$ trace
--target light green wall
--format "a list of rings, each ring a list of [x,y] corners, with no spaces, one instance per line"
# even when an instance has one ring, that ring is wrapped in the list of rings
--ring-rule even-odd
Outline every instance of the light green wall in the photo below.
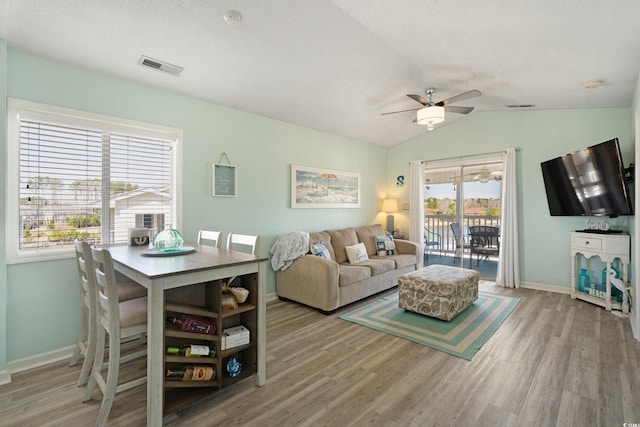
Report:
[[[517,147],[521,149],[517,154],[517,164],[520,253],[521,281],[569,288],[571,265],[569,241],[569,231],[584,228],[586,218],[576,217],[550,217],[540,167],[541,162],[615,137],[619,138],[625,166],[634,161],[635,150],[633,144],[630,108],[609,109],[508,111],[504,112],[481,112],[441,127],[431,132],[390,149],[388,162],[389,186],[393,183],[397,175],[409,175],[408,161],[415,159],[431,160],[465,155],[499,151],[507,147]],[[616,228],[630,229],[631,216],[608,221]],[[408,184],[397,195],[408,203]]]
[[[539,168],[540,161],[616,136],[621,140],[626,164],[632,160],[630,110],[626,109],[477,113],[398,146],[388,149],[273,120],[168,92],[139,85],[12,51],[0,44],[0,95],[179,128],[184,129],[183,170],[183,208],[182,230],[187,239],[194,239],[198,228],[261,234],[263,238],[260,254],[266,256],[275,238],[282,233],[298,230],[314,231],[384,221],[384,216],[378,212],[378,200],[387,193],[408,199],[403,191],[396,193],[395,176],[408,174],[408,160],[431,159],[498,150],[510,146],[523,148],[518,154],[520,201],[522,277],[525,281],[568,287],[569,265],[568,230],[584,226],[582,218],[549,218]],[[6,266],[4,246],[0,248],[0,374],[5,368],[6,362],[61,348],[74,342],[79,320],[77,282],[73,259]],[[289,209],[289,167],[296,164],[359,172],[362,180],[362,207],[358,209]],[[238,198],[214,198],[210,196],[211,163],[218,160],[224,151],[238,168]],[[3,104],[1,114],[2,165],[6,165],[5,142],[6,112]],[[267,293],[275,292],[275,275],[269,267]],[[0,241],[4,241],[5,211],[0,210]],[[0,208],[4,202],[5,176],[0,174]],[[396,215],[398,222],[406,221],[402,212]]]
[[[385,190],[387,152],[384,148],[242,112],[188,97],[127,82],[9,50],[8,55],[8,96],[85,111],[180,128],[184,130],[183,165],[183,216],[181,230],[188,241],[194,241],[198,228],[217,229],[247,234],[260,234],[262,238],[260,254],[266,257],[278,234],[299,230],[313,231],[382,222],[377,205]],[[79,320],[77,282],[73,260],[8,265],[6,318],[8,330],[6,360],[11,361],[69,345],[74,342]],[[361,209],[290,209],[290,164],[295,164],[361,173]],[[234,198],[211,197],[211,163],[218,161],[223,151],[238,168],[238,196]],[[267,293],[275,293],[275,273],[268,267]],[[0,211],[3,231],[5,213]]]

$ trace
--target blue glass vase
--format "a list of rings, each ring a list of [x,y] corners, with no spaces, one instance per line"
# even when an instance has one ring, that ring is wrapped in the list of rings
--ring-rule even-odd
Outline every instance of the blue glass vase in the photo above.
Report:
[[[587,273],[586,269],[581,269],[581,272],[578,278],[578,290],[579,292],[588,293],[588,288],[590,284],[590,278],[588,274]]]
[[[183,246],[184,240],[182,236],[178,230],[172,228],[169,224],[163,231],[158,234],[154,240],[154,247],[158,250],[162,252],[168,252],[180,250]]]

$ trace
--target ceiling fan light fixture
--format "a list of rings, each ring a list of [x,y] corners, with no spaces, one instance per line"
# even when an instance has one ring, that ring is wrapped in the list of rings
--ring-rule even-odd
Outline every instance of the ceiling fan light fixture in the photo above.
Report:
[[[419,125],[424,125],[428,126],[428,130],[432,130],[435,124],[442,123],[445,119],[445,111],[444,107],[440,106],[433,106],[428,106],[417,111],[417,120],[416,120]]]

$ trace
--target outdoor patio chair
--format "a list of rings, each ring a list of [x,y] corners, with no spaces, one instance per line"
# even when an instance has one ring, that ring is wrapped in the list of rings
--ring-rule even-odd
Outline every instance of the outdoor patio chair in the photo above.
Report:
[[[473,254],[476,254],[477,258],[476,266],[478,266],[481,258],[487,260],[489,256],[498,256],[500,243],[499,241],[500,231],[499,227],[487,226],[469,226],[470,242],[470,259],[469,268],[472,268],[472,260]]]
[[[464,251],[470,248],[470,244],[466,240],[462,233],[461,229],[460,224],[456,222],[450,223],[450,227],[454,236],[455,242],[455,249],[454,258],[453,262],[455,263],[458,257],[464,256]]]
[[[442,250],[441,241],[442,243],[441,235],[430,230],[426,228],[424,230],[424,253],[425,259],[428,259],[431,248],[438,248],[440,252],[440,257],[442,254]]]

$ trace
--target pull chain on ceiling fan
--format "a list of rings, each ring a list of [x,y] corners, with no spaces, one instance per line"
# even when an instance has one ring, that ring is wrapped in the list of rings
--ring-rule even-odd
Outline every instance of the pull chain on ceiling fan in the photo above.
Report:
[[[426,125],[429,130],[433,130],[435,124],[442,123],[445,119],[445,111],[460,114],[467,114],[473,111],[474,107],[465,107],[453,106],[447,105],[452,103],[480,96],[481,92],[477,90],[472,90],[443,100],[438,102],[433,102],[432,97],[436,90],[435,88],[430,88],[425,91],[427,97],[426,101],[421,95],[406,95],[410,98],[423,105],[423,107],[419,108],[383,113],[380,115],[385,115],[411,111],[417,111],[416,118],[412,121],[422,125]]]

